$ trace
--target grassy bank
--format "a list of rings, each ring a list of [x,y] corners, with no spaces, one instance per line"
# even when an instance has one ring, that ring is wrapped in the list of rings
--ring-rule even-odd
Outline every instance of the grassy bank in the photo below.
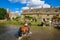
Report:
[[[11,25],[24,25],[25,23],[24,22],[14,21],[5,21],[6,24]],[[31,22],[29,23],[33,26],[37,26],[37,25],[42,23],[39,22]]]
[[[3,23],[7,25],[24,25],[26,23],[19,21],[4,21]],[[40,26],[41,24],[41,22],[28,22],[33,26]],[[44,25],[49,26],[49,24],[47,23]]]

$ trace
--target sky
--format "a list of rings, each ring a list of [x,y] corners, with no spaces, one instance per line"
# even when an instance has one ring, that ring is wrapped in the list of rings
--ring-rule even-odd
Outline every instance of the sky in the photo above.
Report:
[[[50,8],[51,6],[54,7],[60,7],[60,0],[0,0],[0,8],[3,8],[8,9],[9,8],[12,13],[16,12],[20,14],[23,12],[21,11],[27,9],[32,8],[30,9],[39,8],[43,8],[41,7],[46,8]]]

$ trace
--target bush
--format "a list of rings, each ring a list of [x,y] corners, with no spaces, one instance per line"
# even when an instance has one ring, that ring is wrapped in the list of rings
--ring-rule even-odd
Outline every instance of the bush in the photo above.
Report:
[[[20,25],[24,25],[25,23],[26,22],[21,22]]]
[[[24,22],[14,21],[6,21],[6,24],[11,25],[24,25],[25,23]]]
[[[49,26],[49,24],[46,24],[46,26]]]
[[[6,24],[15,25],[24,25],[26,23],[24,22],[13,21],[6,21]],[[29,22],[28,24],[30,25],[37,26],[42,23],[38,22]]]
[[[31,26],[32,25],[36,26],[40,24],[40,22],[31,22]]]
[[[54,26],[55,28],[60,29],[60,26],[58,25]]]

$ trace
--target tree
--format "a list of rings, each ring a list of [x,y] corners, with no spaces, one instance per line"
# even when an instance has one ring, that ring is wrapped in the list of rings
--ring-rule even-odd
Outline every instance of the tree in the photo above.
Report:
[[[7,13],[6,9],[2,8],[0,8],[0,19],[5,19],[7,17]]]

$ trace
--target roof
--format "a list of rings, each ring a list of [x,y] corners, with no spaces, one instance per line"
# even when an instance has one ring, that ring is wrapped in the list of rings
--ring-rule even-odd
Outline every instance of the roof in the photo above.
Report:
[[[60,14],[60,8],[40,8],[38,9],[31,9],[23,10],[23,11],[21,15],[28,15],[39,14]]]

